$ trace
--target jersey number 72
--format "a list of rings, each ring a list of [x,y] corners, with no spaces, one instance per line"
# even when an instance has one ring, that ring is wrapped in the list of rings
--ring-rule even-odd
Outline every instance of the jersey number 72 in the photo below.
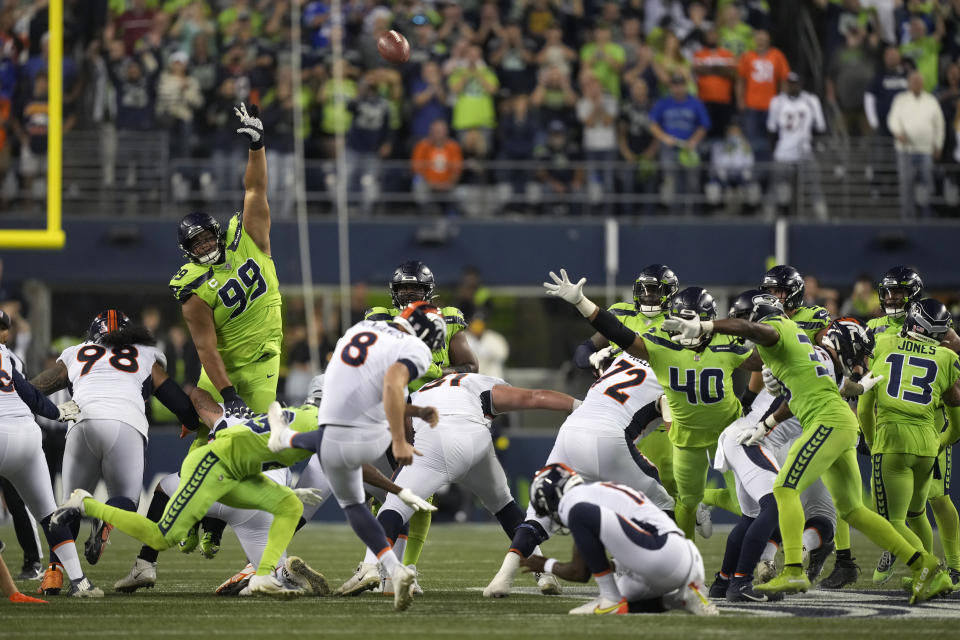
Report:
[[[619,374],[623,374],[627,379],[610,385],[604,390],[604,394],[623,405],[629,398],[629,394],[623,392],[624,389],[631,387],[638,386],[644,382],[647,372],[643,369],[635,366],[628,361],[623,359],[618,361],[606,372],[594,382],[592,386]]]

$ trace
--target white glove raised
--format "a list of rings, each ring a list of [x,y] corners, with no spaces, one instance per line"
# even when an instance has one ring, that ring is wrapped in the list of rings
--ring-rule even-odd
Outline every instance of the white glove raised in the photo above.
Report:
[[[767,366],[763,366],[761,371],[764,385],[766,389],[771,395],[776,396],[782,395],[783,391],[782,383],[774,376],[772,372]]]
[[[578,311],[585,317],[589,317],[596,310],[597,306],[583,295],[583,287],[586,282],[586,277],[582,278],[576,283],[571,282],[565,269],[561,269],[559,277],[552,271],[548,273],[553,283],[543,282],[547,294],[556,296],[577,307]]]
[[[702,321],[696,318],[690,319],[686,319],[675,316],[670,316],[664,320],[661,326],[665,330],[669,332],[676,332],[679,334],[674,339],[693,340],[713,330],[713,321]]]
[[[859,383],[863,389],[863,393],[867,392],[884,379],[884,375],[875,376],[872,371],[867,371],[869,372],[860,379]]]
[[[605,360],[610,357],[618,348],[612,345],[610,345],[591,354],[587,359],[597,375],[602,374],[602,365]]]
[[[415,494],[408,488],[403,488],[396,496],[416,511],[424,511],[431,512],[436,511],[436,507]]]
[[[245,104],[241,103],[239,107],[234,107],[235,113],[240,120],[241,126],[236,132],[244,135],[250,140],[250,150],[256,150],[263,147],[263,137],[264,132],[262,123],[258,116],[259,112],[258,106],[251,104],[249,114]]]
[[[79,419],[81,412],[79,405],[72,399],[57,406],[59,413],[57,420],[61,422],[76,421]]]
[[[320,490],[315,488],[300,488],[292,490],[298,498],[304,505],[311,506],[316,506],[322,504],[325,499],[324,493]]]

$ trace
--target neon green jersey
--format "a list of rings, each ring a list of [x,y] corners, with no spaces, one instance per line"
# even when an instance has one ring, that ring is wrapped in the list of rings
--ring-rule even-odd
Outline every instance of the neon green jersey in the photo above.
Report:
[[[821,425],[838,428],[859,429],[858,420],[840,394],[836,382],[825,367],[821,366],[813,345],[813,340],[794,322],[784,316],[777,316],[761,321],[779,333],[779,340],[772,346],[756,345],[764,362],[788,390],[788,405],[804,429],[817,428]]]
[[[898,332],[903,325],[904,320],[904,316],[895,317],[887,315],[870,319],[867,323],[867,328],[877,334],[883,333],[884,332],[891,328]]]
[[[452,338],[466,327],[465,320],[463,314],[458,308],[450,306],[439,309],[444,318],[446,325],[446,341],[442,348],[432,352],[433,364],[423,376],[411,382],[408,386],[409,391],[415,391],[428,382],[442,376],[441,367],[450,366],[449,347]],[[387,321],[399,314],[400,310],[395,308],[379,307],[373,307],[365,313],[365,320],[382,321]]]
[[[890,331],[877,335],[874,355],[869,364],[871,372],[885,378],[870,391],[876,404],[877,427],[872,448],[873,453],[901,453],[932,457],[937,455],[939,444],[938,410],[942,396],[960,377],[960,357],[950,349],[928,343]]]
[[[270,430],[266,414],[258,414],[249,419],[237,422],[221,420],[213,432],[215,439],[209,443],[210,449],[220,457],[221,461],[234,478],[241,478],[259,474],[263,470],[270,468],[289,467],[312,456],[313,452],[300,449],[288,449],[278,453],[271,452],[267,445],[270,435]],[[309,432],[318,429],[318,407],[311,405],[284,409],[284,416],[292,430],[300,432]]]
[[[656,316],[648,317],[641,312],[637,310],[635,304],[631,302],[620,302],[610,306],[608,310],[617,317],[617,319],[627,327],[641,335],[645,333],[659,328],[663,321],[667,316],[666,312],[662,312]]]
[[[664,390],[673,418],[673,423],[669,431],[669,438],[674,445],[684,447],[706,447],[715,445],[721,431],[740,416],[741,406],[733,391],[731,372],[750,356],[751,351],[726,336],[714,336],[708,346],[702,351],[687,349],[674,342],[668,334],[659,329],[642,335],[649,356],[649,363]]]
[[[280,353],[282,340],[281,299],[276,271],[272,258],[263,252],[242,228],[242,212],[232,216],[227,228],[225,258],[220,265],[185,264],[171,280],[169,285],[176,299],[182,304],[195,294],[213,309],[218,350],[228,371],[237,369],[245,365]]]
[[[830,314],[825,308],[818,306],[802,306],[797,308],[795,312],[790,319],[799,326],[802,331],[816,344],[816,335],[830,324],[831,320]]]

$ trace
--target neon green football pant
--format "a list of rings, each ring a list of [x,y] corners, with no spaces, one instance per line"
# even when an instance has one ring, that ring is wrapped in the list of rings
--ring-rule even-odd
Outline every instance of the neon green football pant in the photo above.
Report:
[[[136,513],[109,506],[90,498],[84,500],[84,512],[89,516],[101,519],[156,550],[161,551],[173,546],[186,537],[189,530],[203,518],[215,501],[240,509],[259,509],[274,515],[268,534],[268,540],[257,569],[257,575],[267,575],[271,573],[292,538],[303,511],[303,506],[293,491],[261,474],[239,479],[231,477],[217,453],[209,447],[201,447],[190,452],[182,463],[178,491],[171,497],[158,524]]]
[[[890,521],[900,534],[916,547],[926,547],[916,532],[907,527],[906,520],[908,513],[917,514],[925,514],[925,506],[935,458],[897,453],[875,453],[872,457],[872,466],[874,497],[877,513]]]
[[[657,429],[638,443],[638,450],[657,467],[661,483],[669,495],[677,497],[677,486],[673,470],[673,446],[666,431],[661,429]]]
[[[863,505],[860,475],[856,457],[857,429],[821,425],[811,428],[807,428],[792,446],[774,484],[774,493],[777,503],[786,564],[800,565],[802,561],[802,537],[805,520],[800,494],[818,478],[822,479],[834,500],[839,516],[866,535],[875,544],[907,560],[922,549],[918,539],[916,543],[909,542],[886,520]],[[836,422],[850,422],[854,416],[844,416]]]
[[[950,487],[952,472],[952,447],[948,447],[938,456],[929,485],[927,497],[936,522],[947,566],[960,571],[960,516],[950,494]],[[921,539],[928,551],[932,549],[932,531],[924,509],[922,513],[908,513],[908,523]]]

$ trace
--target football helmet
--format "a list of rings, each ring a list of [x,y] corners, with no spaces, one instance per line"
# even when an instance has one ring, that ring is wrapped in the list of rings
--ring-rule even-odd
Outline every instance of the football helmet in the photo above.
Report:
[[[393,303],[396,309],[401,309],[416,301],[422,301],[431,302],[434,296],[435,280],[432,271],[423,263],[419,261],[407,261],[398,266],[393,275],[389,286]]]
[[[324,378],[324,374],[321,373],[311,379],[308,388],[306,398],[304,404],[308,404],[316,406],[320,405],[322,399]]]
[[[931,298],[924,298],[910,303],[907,308],[903,326],[903,334],[922,341],[935,344],[941,343],[952,324],[952,316],[943,303]]]
[[[635,281],[633,289],[633,298],[636,310],[648,317],[655,317],[668,308],[671,299],[679,291],[679,280],[672,270],[666,265],[652,264],[642,269]]]
[[[903,266],[896,266],[887,271],[877,285],[878,297],[885,314],[894,317],[901,317],[905,314],[910,303],[921,298],[924,286],[920,276],[914,269]]]
[[[180,222],[178,230],[178,243],[185,255],[190,261],[200,265],[210,265],[220,263],[225,258],[225,239],[218,222],[211,215],[201,212],[194,212],[185,216]],[[202,253],[198,253],[199,245],[204,242],[203,233],[209,231],[216,237],[216,247],[212,250]]]
[[[530,503],[533,507],[536,514],[541,517],[548,516],[558,525],[563,526],[558,513],[560,500],[573,487],[583,484],[583,478],[569,467],[561,463],[553,463],[539,470],[535,475],[530,487]]]
[[[711,321],[716,319],[717,311],[714,298],[707,290],[701,287],[688,287],[673,296],[670,302],[670,315],[689,320],[696,319],[703,321]],[[690,349],[697,349],[709,343],[712,335],[705,333],[697,338],[689,339],[682,338],[678,340],[679,344]]]
[[[777,265],[766,272],[760,286],[761,290],[780,299],[779,290],[784,292],[782,303],[784,310],[793,310],[803,305],[805,287],[803,278],[796,269],[788,265]]]
[[[859,366],[866,369],[868,359],[872,356],[875,342],[872,332],[868,332],[860,322],[853,318],[838,318],[829,325],[823,340],[824,345],[830,347],[836,351],[844,375],[849,378],[854,379],[854,367]]]
[[[445,343],[445,321],[437,308],[428,302],[420,300],[406,305],[403,309],[394,319],[394,323],[400,326],[409,333],[419,338],[430,348],[431,352],[442,349]]]
[[[97,314],[91,324],[88,333],[88,341],[95,342],[100,342],[103,336],[131,325],[131,319],[122,311],[115,309],[108,309]]]
[[[728,317],[742,319],[752,322],[759,322],[766,318],[778,315],[783,315],[784,311],[783,307],[776,297],[760,289],[750,289],[739,294],[735,299],[728,313]]]

